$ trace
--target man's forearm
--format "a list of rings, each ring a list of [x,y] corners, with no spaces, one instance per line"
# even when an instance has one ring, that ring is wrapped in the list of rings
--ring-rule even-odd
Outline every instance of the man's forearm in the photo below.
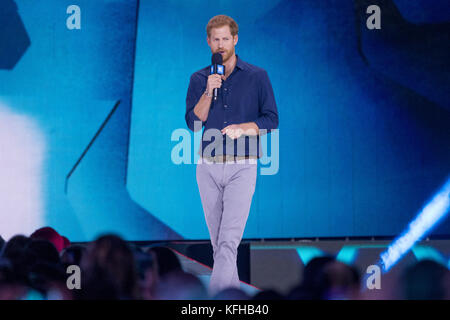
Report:
[[[202,95],[196,106],[194,108],[194,113],[203,123],[207,120],[211,104],[212,97],[209,97],[204,94],[202,94]]]

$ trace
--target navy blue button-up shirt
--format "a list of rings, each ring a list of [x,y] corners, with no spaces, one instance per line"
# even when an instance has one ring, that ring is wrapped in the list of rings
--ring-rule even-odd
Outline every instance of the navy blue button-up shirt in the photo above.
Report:
[[[198,153],[203,156],[227,155],[248,156],[262,156],[259,136],[242,136],[234,141],[226,135],[220,134],[220,140],[217,132],[229,125],[250,122],[255,122],[260,131],[266,128],[267,132],[278,127],[278,113],[273,91],[267,72],[263,69],[245,62],[236,55],[237,59],[236,65],[233,71],[226,80],[222,82],[217,101],[212,101],[207,120],[203,122],[195,115],[194,108],[206,90],[208,76],[210,75],[210,65],[196,72],[191,76],[186,99],[186,109],[185,118],[187,125],[193,132],[205,127],[202,137],[201,149]],[[198,121],[195,128],[194,121]]]

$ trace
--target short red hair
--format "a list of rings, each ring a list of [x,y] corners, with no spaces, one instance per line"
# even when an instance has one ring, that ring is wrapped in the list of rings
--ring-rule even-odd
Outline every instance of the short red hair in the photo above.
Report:
[[[228,16],[224,15],[217,15],[212,18],[209,21],[206,27],[207,36],[210,37],[211,31],[214,28],[219,28],[228,25],[230,29],[231,34],[233,37],[238,34],[239,29],[238,25],[235,21],[235,20]]]

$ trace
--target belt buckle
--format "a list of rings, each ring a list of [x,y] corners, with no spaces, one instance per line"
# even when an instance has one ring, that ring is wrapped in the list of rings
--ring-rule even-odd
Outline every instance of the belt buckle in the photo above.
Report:
[[[213,162],[216,163],[225,163],[226,161],[226,156],[224,155],[218,155],[214,157],[213,158]]]
[[[223,162],[226,163],[236,163],[236,155],[228,155],[230,156],[224,155],[223,158]]]

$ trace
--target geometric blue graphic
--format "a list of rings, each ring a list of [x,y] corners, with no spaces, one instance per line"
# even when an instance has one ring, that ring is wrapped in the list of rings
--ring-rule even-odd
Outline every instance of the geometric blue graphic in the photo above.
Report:
[[[0,30],[0,69],[5,69],[12,70],[25,52],[30,45],[30,40],[23,23],[18,13],[18,9],[16,3],[12,0],[2,0],[0,4],[0,21],[1,25]]]
[[[27,34],[31,43],[26,52],[12,70],[0,71],[0,101],[9,111],[33,123],[45,143],[41,169],[39,194],[30,182],[28,188],[40,196],[42,210],[36,211],[35,221],[39,217],[39,226],[24,219],[22,225],[2,224],[0,233],[5,236],[19,233],[30,234],[32,228],[50,225],[73,241],[90,241],[101,233],[116,232],[128,240],[180,238],[177,234],[131,200],[126,189],[126,174],[136,29],[137,1],[76,1],[81,11],[81,29],[69,30],[66,25],[68,3],[59,1],[32,2],[16,0],[17,9],[1,11],[2,18],[4,12],[19,15]],[[22,27],[12,31],[7,19],[2,21],[0,36],[6,32],[7,38],[22,37]],[[99,133],[100,128],[119,99],[120,105]],[[6,158],[21,163],[22,159],[13,159],[20,154],[10,150]],[[11,59],[0,54],[0,65],[10,64]],[[0,187],[8,192],[8,181],[2,180]],[[27,203],[26,193],[15,195],[22,198],[22,203]],[[0,213],[6,220],[11,213],[6,210]],[[80,157],[92,141],[89,150],[78,164]],[[77,167],[68,180],[65,179],[77,163]],[[2,2],[1,6],[10,6],[11,2]],[[9,141],[16,141],[7,136],[2,136]],[[3,44],[8,41],[1,41],[0,45],[3,53]],[[15,176],[22,181],[22,175]],[[28,177],[27,181],[35,181]]]

